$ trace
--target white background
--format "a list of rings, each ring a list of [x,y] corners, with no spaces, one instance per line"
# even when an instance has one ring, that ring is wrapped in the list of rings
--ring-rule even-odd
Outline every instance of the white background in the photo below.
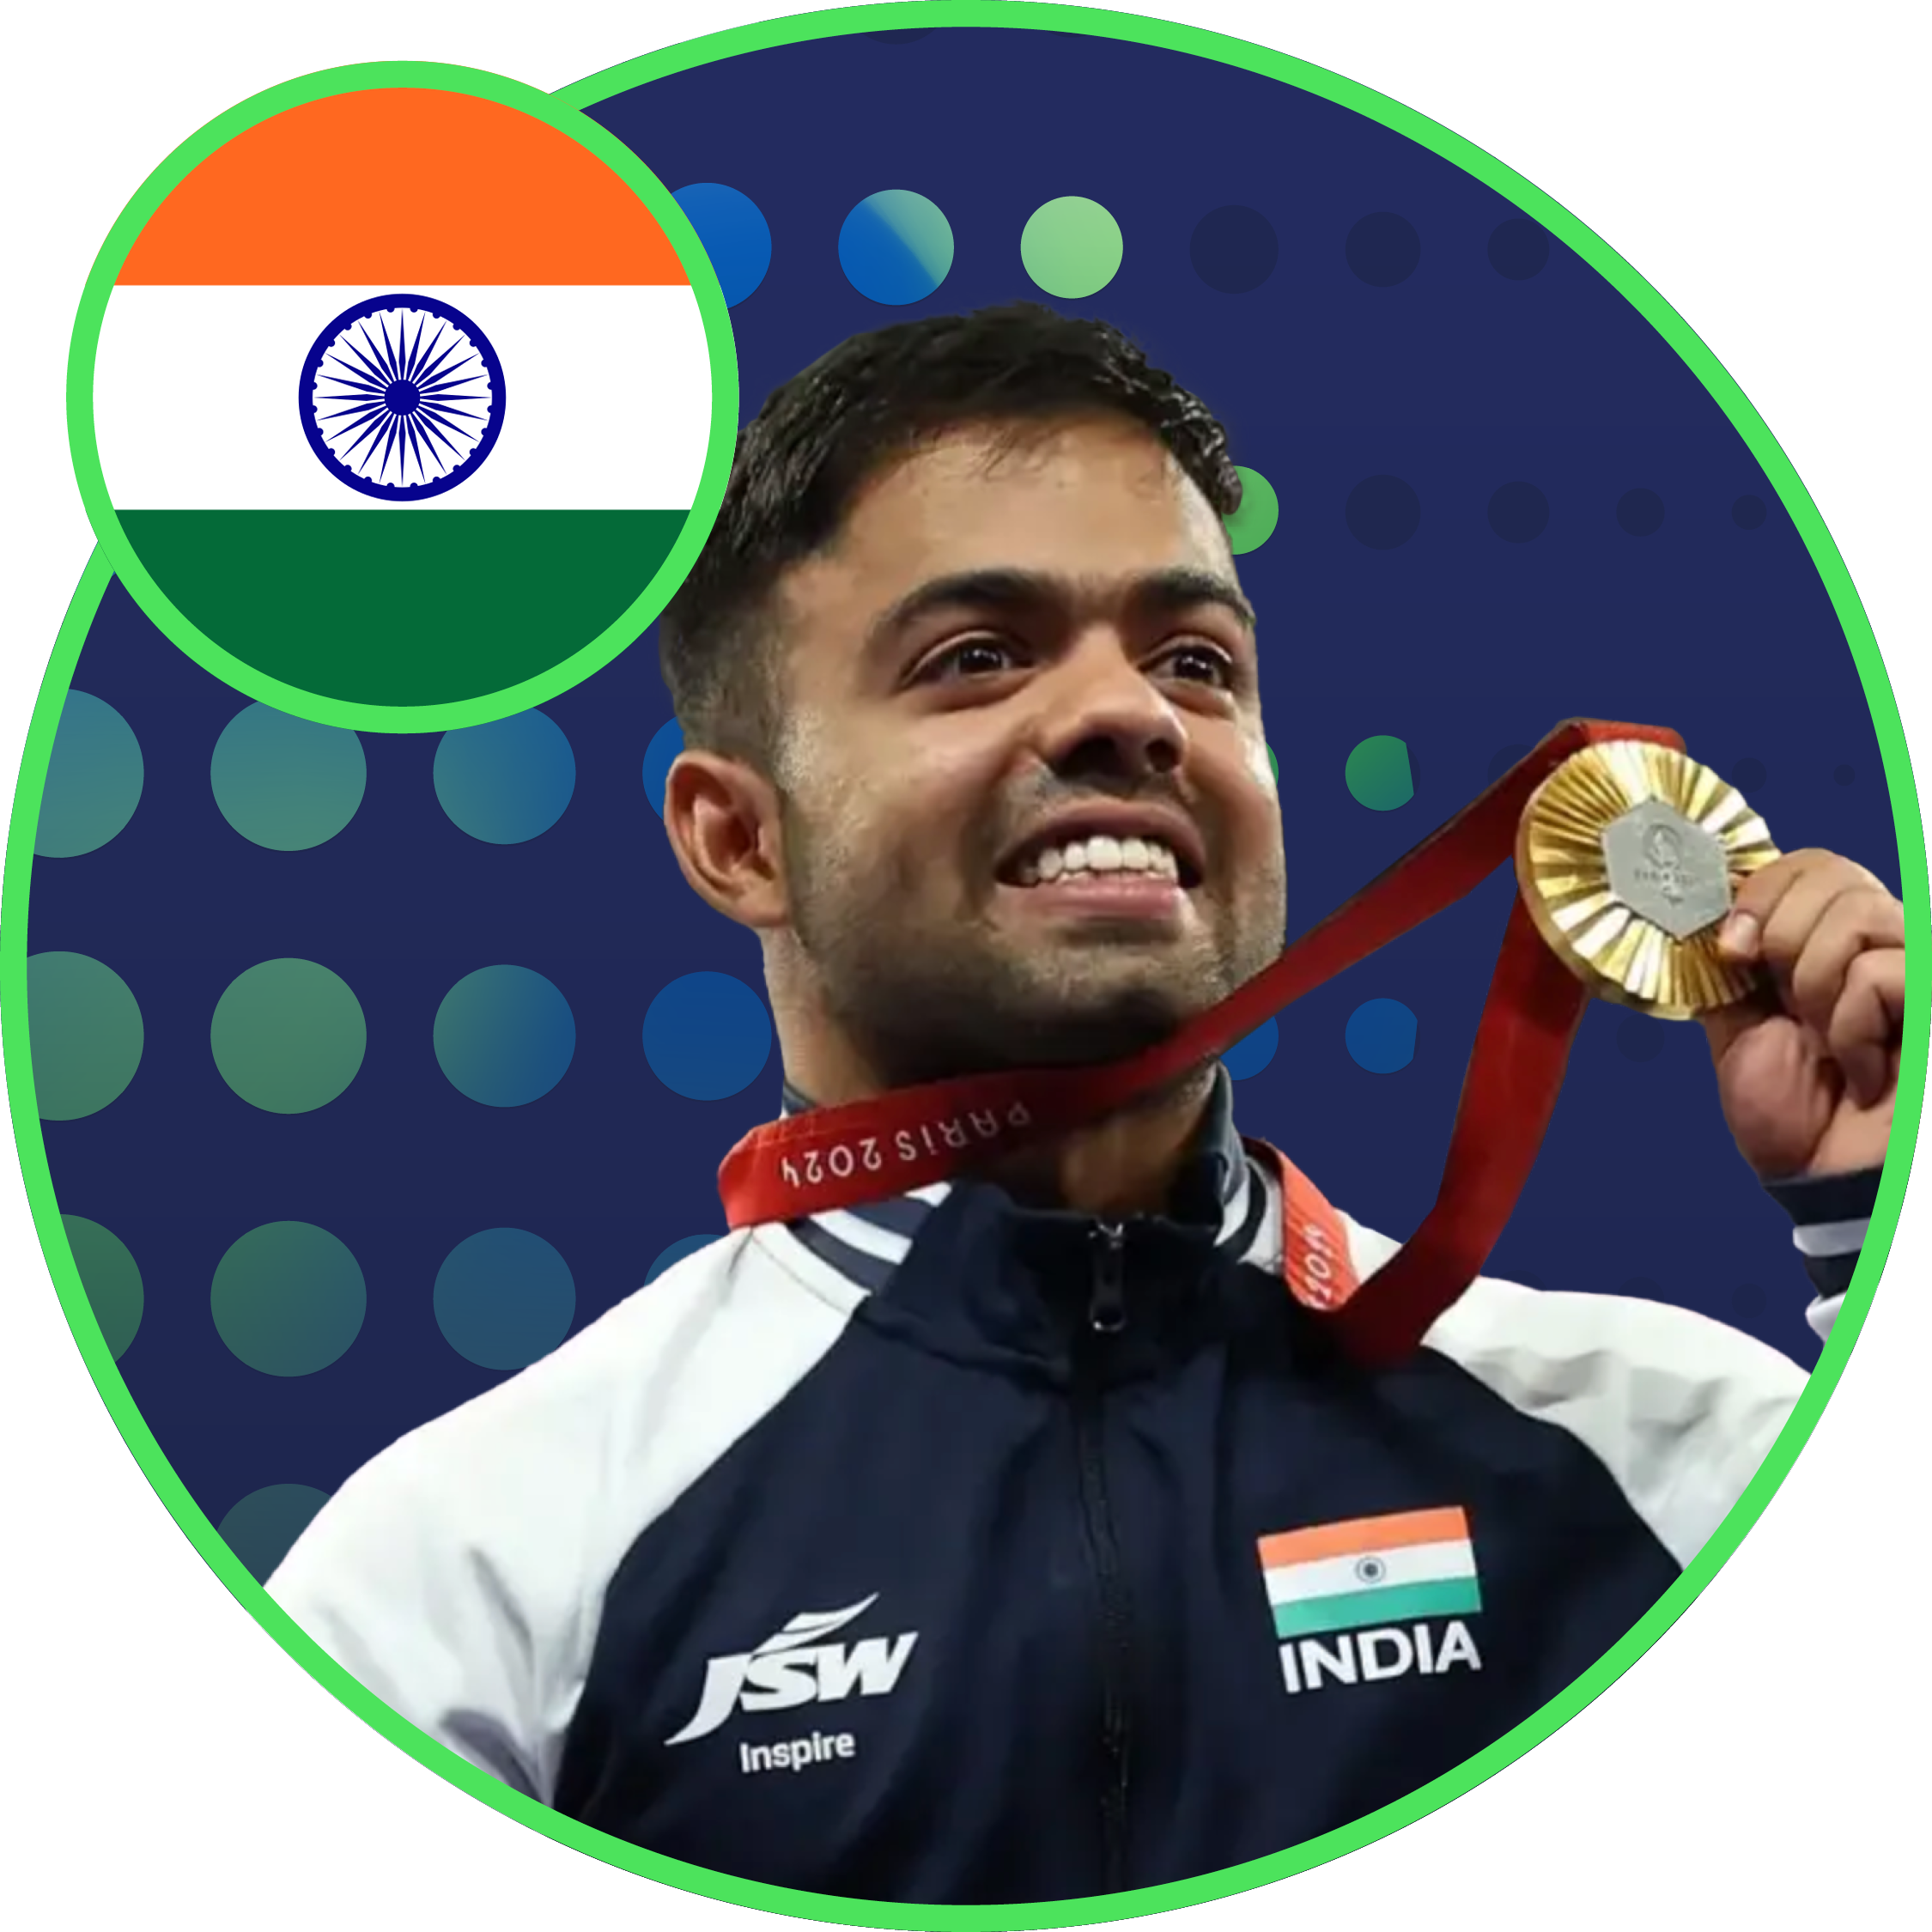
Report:
[[[0,1442],[8,1535],[0,1627],[9,1669],[0,1907],[17,1924],[325,1928],[727,1923],[739,1912],[617,1871],[513,1825],[417,1766],[343,1709],[290,1662],[215,1580],[154,1498],[104,1413],[49,1288],[15,1170],[0,1176]],[[1619,248],[1713,347],[1794,459],[1850,566],[1918,744],[1932,740],[1926,623],[1923,54],[1898,5],[1645,4],[1164,0],[1148,10],[1265,40],[1414,106],[1509,162]],[[1813,1443],[1741,1552],[1660,1645],[1584,1714],[1509,1771],[1390,1840],[1267,1891],[1197,1910],[1200,1923],[1510,1927],[1765,1926],[1918,1919],[1926,1737],[1924,1431],[1914,1410],[1927,1339],[1923,1185],[1907,1209],[1873,1318]],[[764,15],[759,5],[516,5],[397,0],[364,9],[66,0],[12,16],[5,179],[15,283],[0,311],[8,354],[2,770],[14,772],[44,660],[92,544],[67,461],[61,398],[69,332],[84,276],[109,226],[149,169],[191,131],[259,88],[332,64],[400,57],[466,63],[551,89],[675,39]],[[999,103],[957,137],[997,140]],[[1159,139],[1212,141],[1213,130],[1164,128]]]

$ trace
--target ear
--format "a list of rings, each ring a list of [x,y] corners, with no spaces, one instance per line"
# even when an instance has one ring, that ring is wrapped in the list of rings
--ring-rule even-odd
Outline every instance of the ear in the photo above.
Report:
[[[769,780],[738,761],[702,750],[680,752],[665,775],[663,820],[674,854],[687,881],[705,902],[735,922],[758,931],[784,926],[789,919],[777,793]]]

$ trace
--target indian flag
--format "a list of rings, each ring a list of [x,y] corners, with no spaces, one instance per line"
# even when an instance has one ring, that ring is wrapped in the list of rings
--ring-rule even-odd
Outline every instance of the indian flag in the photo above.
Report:
[[[1446,1507],[1356,1519],[1265,1536],[1258,1540],[1259,1557],[1278,1638],[1289,1639],[1315,1633],[1468,1613],[1481,1609],[1479,1583],[1465,1513],[1461,1507]]]
[[[554,667],[608,630],[646,590],[684,526],[703,473],[714,419],[711,358],[697,299],[671,240],[629,184],[590,150],[545,121],[495,100],[442,90],[388,87],[295,106],[246,130],[204,160],[170,191],[133,242],[108,296],[93,368],[94,434],[105,488],[128,544],[167,600],[221,650],[302,690],[355,703],[444,704],[505,690]]]

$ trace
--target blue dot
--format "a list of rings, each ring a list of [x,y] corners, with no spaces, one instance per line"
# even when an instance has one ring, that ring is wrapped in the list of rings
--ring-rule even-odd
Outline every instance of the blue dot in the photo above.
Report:
[[[1494,533],[1504,540],[1517,544],[1530,542],[1541,534],[1548,522],[1549,505],[1542,491],[1529,483],[1519,481],[1504,484],[1492,495],[1488,505],[1488,519]]]
[[[681,726],[675,717],[660,727],[650,740],[642,763],[642,781],[653,811],[662,818],[665,791],[669,769],[685,747]]]
[[[888,189],[869,196],[852,209],[841,228],[838,245],[839,262],[849,282],[860,293],[881,304],[901,306],[920,301],[935,291],[951,270],[955,249],[952,231],[942,210],[926,197],[904,189]]]
[[[563,994],[544,976],[523,967],[504,964],[477,969],[455,984],[440,1004],[434,1024],[434,1047],[438,1063],[452,1084],[471,1099],[492,1107],[526,1105],[550,1091],[562,1078],[574,1056],[576,1032],[574,1017]]]
[[[216,1532],[258,1583],[265,1583],[328,1498],[325,1492],[307,1485],[283,1483],[256,1489],[233,1505],[219,1523]]]
[[[34,850],[36,856],[66,858],[88,854],[110,841],[129,822],[139,801],[144,783],[144,763],[135,734],[116,708],[88,693],[70,690],[64,703],[52,749],[36,830]]]
[[[1542,270],[1550,257],[1550,236],[1540,225],[1526,218],[1516,217],[1504,221],[1492,231],[1488,244],[1488,258],[1494,270],[1507,278],[1518,281],[1532,278]]]
[[[686,1098],[710,1100],[740,1093],[762,1072],[769,1059],[772,1036],[770,1018],[762,999],[740,980],[730,975],[709,971],[690,974],[671,981],[653,999],[642,1027],[643,1048],[651,1067],[665,1086]]]
[[[498,1370],[518,1370],[551,1352],[567,1337],[575,1314],[576,1292],[571,1270],[556,1249],[536,1235],[518,1228],[488,1229],[468,1237],[451,1251],[438,1271],[433,1294],[434,1315],[445,1338],[459,1356],[478,1366]]]
[[[766,218],[756,204],[738,190],[717,183],[698,183],[677,190],[674,197],[695,229],[720,283],[727,306],[736,307],[756,290],[768,271],[771,255],[771,234]]]
[[[1276,1018],[1269,1018],[1261,1025],[1225,1050],[1220,1057],[1231,1079],[1247,1079],[1264,1070],[1273,1060],[1279,1043],[1279,1030]]]
[[[1417,1017],[1404,1004],[1391,999],[1374,999],[1362,1004],[1350,1015],[1344,1035],[1350,1056],[1365,1070],[1378,1073],[1394,1072],[1407,1066],[1413,1057],[1417,1032]]]
[[[1618,502],[1616,514],[1619,526],[1629,535],[1641,537],[1656,533],[1664,519],[1664,505],[1660,496],[1648,489],[1637,489],[1625,493]]]
[[[713,1235],[697,1235],[682,1238],[666,1246],[653,1261],[645,1279],[647,1285],[681,1260],[714,1243],[719,1237]]]
[[[447,732],[440,742],[434,762],[434,786],[444,811],[460,829],[481,841],[504,846],[526,842],[548,829],[561,817],[574,793],[576,773],[574,754],[562,730],[541,710],[532,710],[483,725]]]
[[[1740,528],[1753,531],[1761,526],[1766,519],[1767,510],[1763,500],[1753,495],[1744,495],[1736,499],[1732,507],[1733,520]]]
[[[1408,278],[1419,263],[1422,245],[1417,231],[1406,219],[1391,212],[1368,215],[1356,223],[1346,238],[1345,251],[1349,267],[1360,281],[1377,288],[1392,287]]]
[[[1366,546],[1376,550],[1391,550],[1407,543],[1419,526],[1420,504],[1415,491],[1406,481],[1393,476],[1376,476],[1359,482],[1351,492],[1344,509],[1350,533]]]
[[[1246,293],[1261,285],[1273,271],[1279,258],[1279,240],[1272,223],[1255,208],[1230,204],[1210,212],[1197,223],[1190,240],[1190,259],[1199,278],[1210,288],[1226,294]]]

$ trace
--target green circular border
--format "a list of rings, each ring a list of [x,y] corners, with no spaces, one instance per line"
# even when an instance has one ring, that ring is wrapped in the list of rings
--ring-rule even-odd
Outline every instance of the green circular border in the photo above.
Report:
[[[1763,1511],[1810,1435],[1862,1330],[1897,1228],[1922,1109],[1927,1069],[1924,1054],[1903,1057],[1889,1155],[1856,1272],[1804,1393],[1745,1492],[1674,1584],[1611,1651],[1530,1718],[1450,1772],[1364,1819],[1277,1854],[1195,1879],[1090,1899],[1013,1907],[907,1906],[810,1893],[731,1877],[638,1848],[556,1813],[503,1784],[410,1724],[351,1676],[272,1601],[226,1546],[169,1466],[131,1399],[89,1306],[59,1216],[39,1128],[25,1024],[26,914],[38,810],[62,702],[93,616],[116,566],[106,543],[91,557],[64,621],[34,708],[9,827],[0,917],[0,1009],[7,1012],[5,1075],[27,1196],[58,1294],[104,1404],[155,1491],[210,1568],[272,1637],[343,1704],[420,1763],[504,1815],[611,1866],[719,1901],[818,1922],[937,1932],[1016,1932],[1126,1919],[1226,1898],[1326,1863],[1416,1821],[1504,1769],[1582,1710],[1643,1654],[1702,1591]],[[1036,0],[907,0],[799,15],[703,36],[595,75],[549,98],[575,110],[647,82],[739,53],[899,24],[1009,27],[1091,35],[1168,48],[1273,78],[1376,119],[1494,187],[1578,253],[1649,320],[1723,409],[1793,518],[1847,637],[1879,739],[1896,829],[1908,927],[1906,1018],[1909,1036],[1928,1038],[1928,866],[1923,822],[1901,721],[1873,632],[1840,554],[1807,491],[1755,409],[1689,325],[1616,252],[1556,202],[1479,148],[1388,97],[1294,58],[1206,29]],[[462,71],[411,65],[410,73]]]
[[[375,732],[440,732],[491,722],[540,704],[580,683],[628,647],[655,620],[708,540],[722,499],[735,447],[739,388],[734,337],[721,286],[692,225],[676,200],[634,152],[571,102],[507,77],[463,66],[405,61],[367,63],[319,70],[264,90],[219,115],[175,149],[149,176],[112,227],[85,283],[71,338],[66,395],[70,447],[82,498],[95,535],[131,596],[168,639],[208,671],[251,698],[313,722]],[[155,581],[126,536],[107,493],[94,434],[93,400],[96,352],[108,300],[125,258],[161,203],[196,166],[238,135],[278,113],[331,95],[402,86],[464,93],[511,106],[557,130],[602,161],[643,202],[671,241],[691,281],[709,350],[712,402],[708,447],[694,501],[677,540],[641,592],[612,623],[569,656],[537,676],[486,696],[435,704],[388,706],[324,697],[270,677],[231,654],[185,617]]]

